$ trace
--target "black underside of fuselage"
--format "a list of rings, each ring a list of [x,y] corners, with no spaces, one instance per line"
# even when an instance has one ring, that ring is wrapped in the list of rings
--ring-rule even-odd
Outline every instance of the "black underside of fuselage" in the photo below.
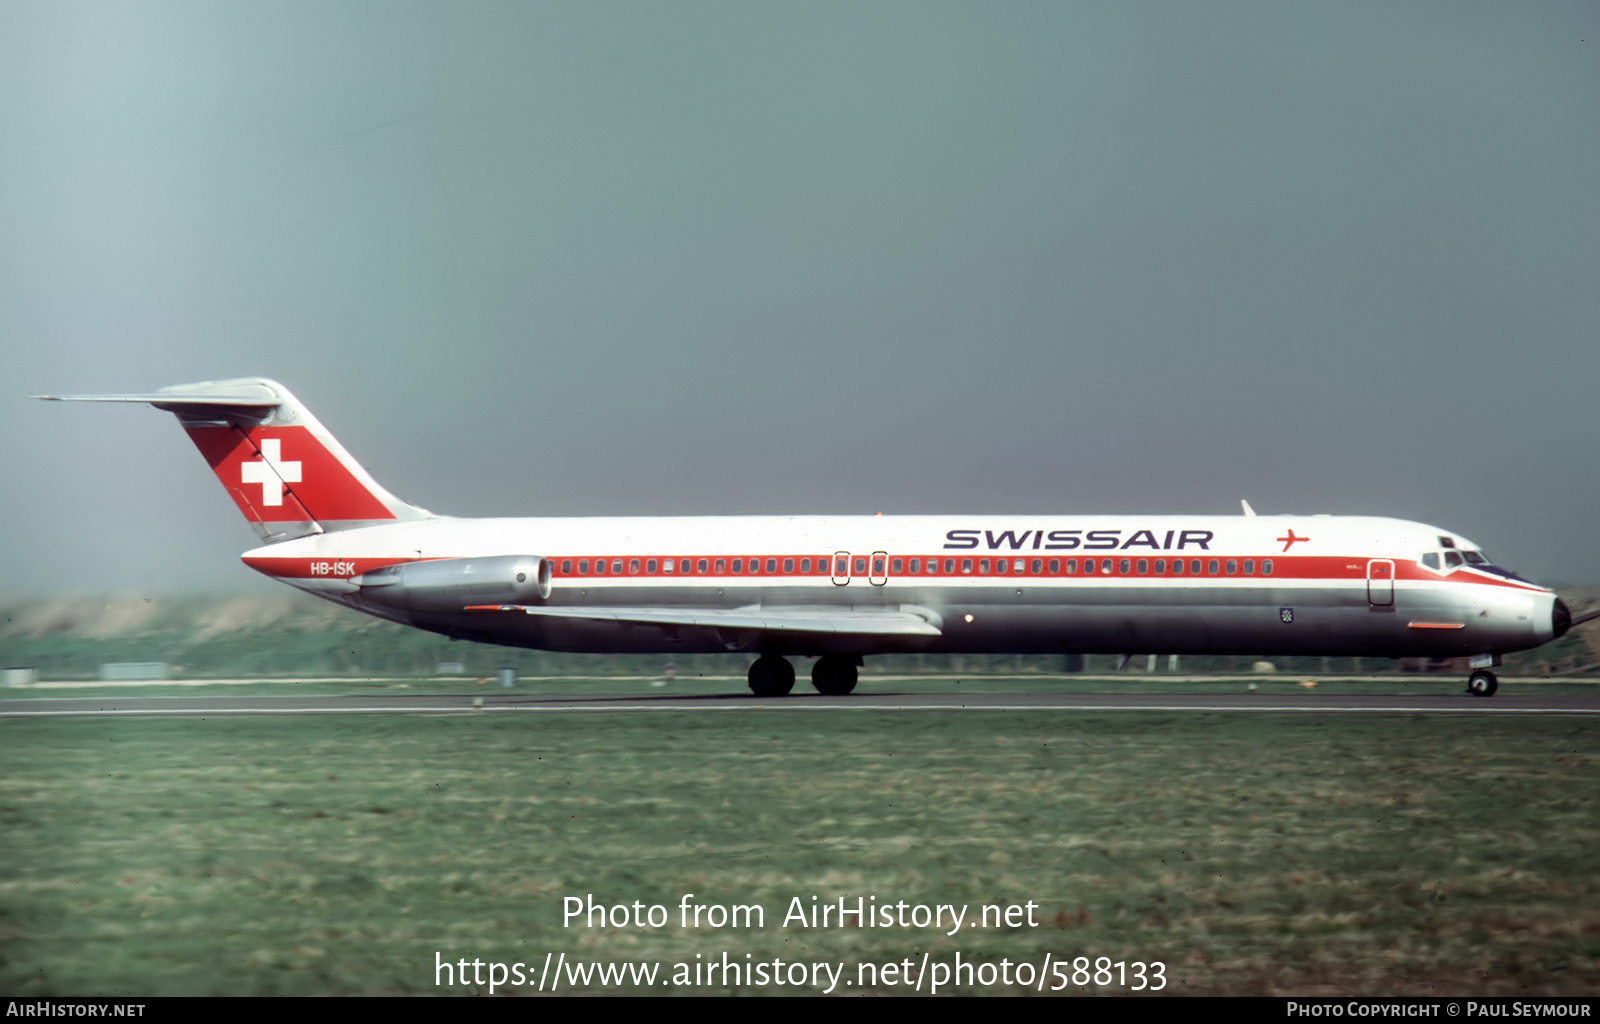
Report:
[[[515,610],[452,614],[410,613],[411,625],[456,638],[515,647],[571,652],[663,653],[765,653],[794,655],[915,653],[1340,655],[1449,657],[1524,649],[1538,644],[1527,621],[1481,617],[1432,594],[1395,593],[1389,605],[1372,605],[1363,589],[1235,588],[1066,588],[966,587],[955,593],[912,587],[825,591],[829,608],[879,611],[907,605],[932,611],[940,624],[939,636],[891,636],[678,626],[531,615]],[[557,592],[545,608],[621,605],[692,610],[707,606],[684,604],[682,592],[628,590],[614,600],[592,589],[569,599]],[[721,608],[820,606],[816,589],[727,588],[717,603]],[[1460,623],[1448,629],[1414,627],[1418,621]]]

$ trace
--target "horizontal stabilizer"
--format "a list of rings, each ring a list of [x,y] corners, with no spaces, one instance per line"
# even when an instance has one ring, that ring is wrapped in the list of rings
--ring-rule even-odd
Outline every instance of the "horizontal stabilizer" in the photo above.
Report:
[[[466,607],[471,612],[521,612],[542,617],[608,621],[687,627],[887,636],[941,636],[941,631],[932,612],[918,613],[900,610],[872,611],[826,608],[752,608],[727,610],[659,608],[556,607],[519,605],[483,605]]]
[[[262,397],[223,395],[203,395],[190,393],[174,394],[115,394],[33,395],[28,397],[47,401],[144,403],[159,406],[195,406],[200,405],[269,408],[279,405],[278,400]]]
[[[185,385],[146,393],[33,395],[32,398],[53,401],[147,403],[160,407],[173,406],[218,406],[251,407],[265,409],[278,406],[282,400],[278,394],[266,385],[254,381],[242,380]]]

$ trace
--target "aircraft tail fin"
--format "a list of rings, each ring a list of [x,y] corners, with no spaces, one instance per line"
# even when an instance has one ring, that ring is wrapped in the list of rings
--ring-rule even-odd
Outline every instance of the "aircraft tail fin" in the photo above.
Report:
[[[399,499],[382,487],[287,389],[273,380],[251,377],[177,385],[141,394],[35,395],[44,400],[145,403],[173,413],[260,538],[267,543],[315,534],[391,522],[434,518],[432,513]]]

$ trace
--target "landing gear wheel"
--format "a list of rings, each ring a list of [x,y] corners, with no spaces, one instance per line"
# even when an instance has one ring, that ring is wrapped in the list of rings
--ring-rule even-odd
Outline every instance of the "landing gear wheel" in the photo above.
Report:
[[[757,659],[750,667],[748,675],[748,685],[753,694],[759,697],[769,697],[786,695],[791,692],[795,679],[795,673],[792,665],[784,658],[772,656],[764,656]]]
[[[1497,691],[1498,683],[1496,676],[1492,672],[1479,670],[1473,673],[1468,680],[1467,692],[1472,695],[1486,698],[1492,696]]]
[[[825,656],[818,659],[812,670],[813,685],[818,692],[827,695],[843,695],[851,693],[855,687],[858,679],[857,666],[848,658],[836,656]]]

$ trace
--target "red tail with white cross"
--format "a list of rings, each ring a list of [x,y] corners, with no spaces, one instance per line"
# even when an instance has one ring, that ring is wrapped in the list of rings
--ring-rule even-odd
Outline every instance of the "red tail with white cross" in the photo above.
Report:
[[[289,391],[277,382],[261,378],[243,378],[174,386],[143,394],[35,396],[68,401],[143,402],[175,414],[242,513],[266,542],[387,522],[432,518],[432,514],[395,497],[375,481]]]

